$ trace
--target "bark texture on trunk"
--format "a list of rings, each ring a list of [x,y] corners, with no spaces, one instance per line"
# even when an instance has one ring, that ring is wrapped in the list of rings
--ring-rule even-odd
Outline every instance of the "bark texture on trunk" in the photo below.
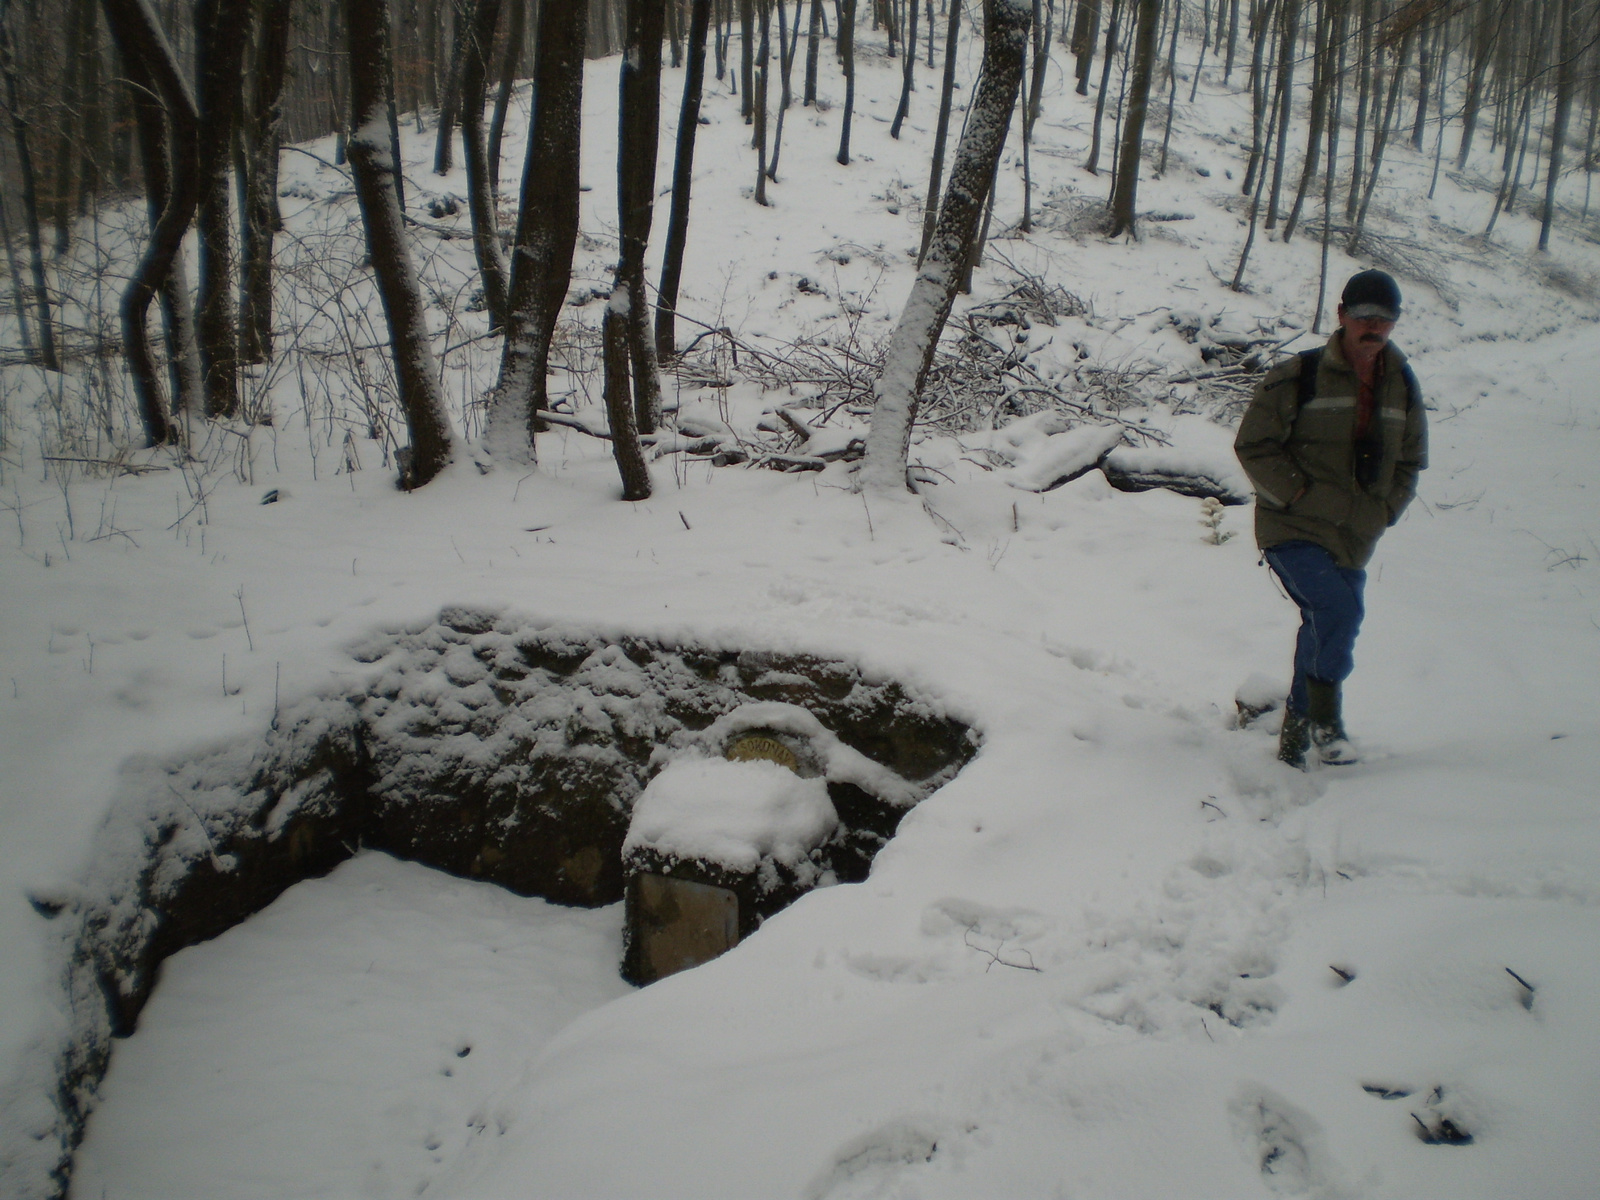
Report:
[[[621,252],[616,273],[616,285],[627,290],[629,301],[627,314],[638,433],[655,433],[661,414],[661,393],[645,291],[645,257],[652,224],[658,147],[661,50],[667,0],[628,0],[626,42],[619,76],[618,201]]]
[[[345,0],[352,103],[351,128],[347,151],[376,281],[388,325],[400,403],[408,425],[410,445],[400,453],[400,486],[410,491],[432,480],[450,462],[453,441],[440,387],[420,289],[405,236],[402,213],[395,187],[398,153],[390,131],[388,105],[392,79],[388,0]]]
[[[1127,103],[1127,115],[1123,130],[1111,201],[1112,222],[1111,237],[1125,232],[1136,235],[1135,210],[1138,177],[1142,158],[1143,133],[1148,109],[1148,99],[1152,79],[1160,13],[1160,0],[1139,0],[1134,38],[1132,78]]]
[[[261,25],[250,116],[246,130],[249,138],[241,255],[242,273],[240,327],[242,355],[246,362],[259,363],[269,359],[272,352],[273,283],[272,270],[273,239],[280,224],[276,200],[280,149],[281,98],[286,76],[291,16],[291,0],[266,0],[260,11]]]
[[[688,37],[686,75],[677,136],[672,197],[662,264],[655,318],[655,341],[658,360],[666,361],[676,356],[676,310],[690,211],[693,162],[703,88],[707,34],[712,0],[693,0]]]
[[[888,344],[860,475],[862,486],[879,491],[902,491],[906,485],[907,452],[920,394],[960,282],[961,267],[975,239],[1022,78],[1032,14],[1030,0],[989,0],[985,14],[985,44],[980,82],[955,159],[930,250]]]
[[[196,218],[199,275],[197,327],[208,417],[233,417],[238,411],[238,334],[229,178],[230,151],[236,119],[248,22],[237,0],[197,0],[194,19],[198,78],[200,195]]]
[[[187,284],[185,257],[181,242],[158,286],[164,318],[172,414],[194,415],[202,410],[203,388],[192,299]],[[140,157],[145,181],[148,218],[153,238],[172,196],[174,163],[171,130],[157,84],[138,60],[124,56],[124,69],[138,133]]]
[[[584,54],[587,26],[587,6],[547,0],[539,6],[534,84],[537,99],[527,139],[517,228],[513,250],[505,337],[499,381],[492,397],[484,442],[495,459],[530,464],[535,461],[534,435],[537,412],[546,406],[546,373],[550,344],[569,282],[579,219],[579,165]]]
[[[461,75],[461,124],[468,189],[468,204],[476,256],[485,291],[485,302],[494,327],[504,327],[508,293],[508,269],[499,236],[495,190],[491,180],[483,115],[487,94],[489,56],[500,14],[501,0],[477,0],[466,34]]]
[[[44,266],[44,257],[34,165],[31,152],[28,122],[23,111],[7,22],[0,18],[0,70],[4,73],[6,96],[21,186],[24,215],[29,243],[38,324],[41,365],[47,370],[59,371],[59,365]],[[8,16],[0,8],[0,17]]]
[[[125,63],[133,63],[152,82],[165,110],[168,145],[160,150],[171,162],[171,188],[145,250],[119,306],[125,354],[134,383],[135,394],[148,443],[152,445],[176,439],[177,429],[169,419],[149,343],[146,321],[149,304],[168,277],[196,208],[199,193],[198,116],[195,101],[147,0],[101,0],[113,38]]]

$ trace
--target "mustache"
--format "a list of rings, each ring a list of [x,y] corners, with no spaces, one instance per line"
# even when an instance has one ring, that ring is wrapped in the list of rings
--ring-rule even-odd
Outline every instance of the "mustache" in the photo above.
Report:
[[[1368,332],[1360,335],[1358,340],[1361,342],[1371,342],[1382,343],[1386,341],[1386,336],[1378,333]]]

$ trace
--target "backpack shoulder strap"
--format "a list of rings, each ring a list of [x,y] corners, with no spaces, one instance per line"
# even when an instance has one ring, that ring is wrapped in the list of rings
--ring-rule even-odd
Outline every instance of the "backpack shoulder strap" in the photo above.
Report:
[[[1421,390],[1417,379],[1410,365],[1407,363],[1402,366],[1402,373],[1406,388],[1408,410],[1421,405]]]
[[[1314,398],[1317,372],[1322,352],[1322,347],[1317,347],[1297,353],[1301,363],[1298,379],[1298,395],[1297,410],[1302,409]]]

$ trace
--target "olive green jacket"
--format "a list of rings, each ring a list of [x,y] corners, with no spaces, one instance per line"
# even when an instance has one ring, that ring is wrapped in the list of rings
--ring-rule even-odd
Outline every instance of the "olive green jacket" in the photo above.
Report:
[[[1292,540],[1306,540],[1326,548],[1342,568],[1364,568],[1384,530],[1395,523],[1414,496],[1419,472],[1427,466],[1426,425],[1422,403],[1411,403],[1401,353],[1391,345],[1384,352],[1384,372],[1375,400],[1383,451],[1374,483],[1364,488],[1357,480],[1355,470],[1355,420],[1359,381],[1343,353],[1340,333],[1336,331],[1320,356],[1313,398],[1302,408],[1299,402],[1299,375],[1304,360],[1296,355],[1266,372],[1240,424],[1234,449],[1256,492],[1256,537],[1262,550]]]

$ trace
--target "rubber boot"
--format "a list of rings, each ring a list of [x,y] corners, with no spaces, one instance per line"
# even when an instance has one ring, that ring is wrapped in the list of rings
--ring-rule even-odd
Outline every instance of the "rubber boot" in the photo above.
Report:
[[[1311,745],[1311,728],[1307,716],[1296,712],[1286,706],[1280,737],[1278,756],[1279,760],[1297,769],[1304,770],[1307,765],[1307,755]]]
[[[1342,698],[1339,684],[1307,678],[1307,687],[1309,736],[1319,762],[1326,766],[1350,765],[1358,761],[1356,753],[1348,738],[1342,722]]]

